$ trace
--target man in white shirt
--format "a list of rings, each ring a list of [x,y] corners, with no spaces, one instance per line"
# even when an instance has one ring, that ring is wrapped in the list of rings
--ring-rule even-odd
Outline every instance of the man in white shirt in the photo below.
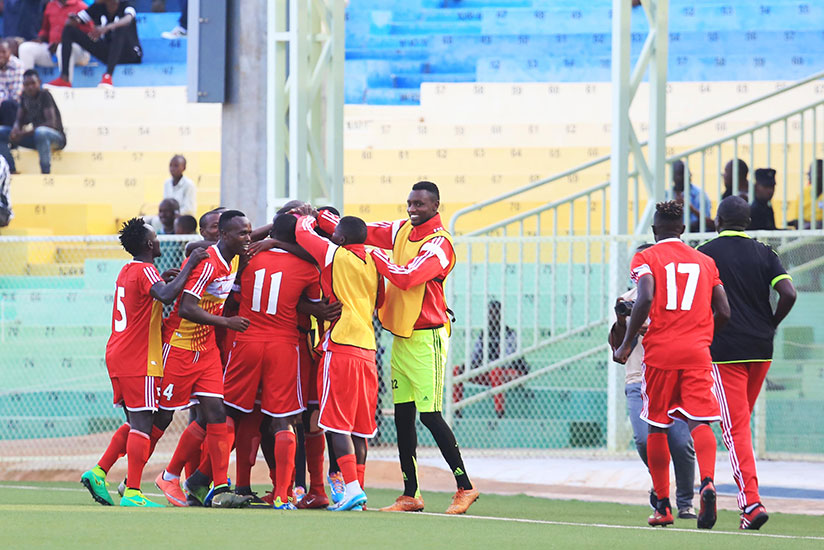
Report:
[[[186,159],[181,155],[175,155],[171,160],[169,166],[169,170],[171,177],[165,181],[163,195],[164,199],[171,198],[175,199],[178,203],[180,208],[179,215],[187,215],[196,216],[196,187],[193,181],[182,175],[186,168]]]

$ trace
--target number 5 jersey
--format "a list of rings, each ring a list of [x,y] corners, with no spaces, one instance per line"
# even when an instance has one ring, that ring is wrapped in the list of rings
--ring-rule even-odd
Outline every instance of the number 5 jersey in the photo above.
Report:
[[[112,321],[112,332],[106,347],[106,364],[111,378],[133,376],[162,376],[162,355],[161,338],[162,304],[151,297],[150,290],[153,285],[161,281],[158,271],[152,263],[131,261],[122,268],[117,278],[114,299]]]
[[[661,369],[684,369],[691,368],[710,369],[712,362],[709,347],[712,341],[714,328],[713,312],[711,306],[713,287],[722,284],[716,264],[712,258],[691,248],[680,240],[674,238],[661,240],[653,246],[635,254],[631,264],[631,278],[636,283],[644,276],[651,276],[655,283],[654,297],[649,316],[650,321],[648,330],[644,338],[644,364]]]

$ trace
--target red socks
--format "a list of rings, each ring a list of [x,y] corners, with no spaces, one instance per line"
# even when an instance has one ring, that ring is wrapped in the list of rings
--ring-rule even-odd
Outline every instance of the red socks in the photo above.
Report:
[[[235,435],[236,453],[236,478],[235,483],[237,487],[247,487],[251,485],[250,480],[251,470],[256,461],[257,451],[260,440],[260,433],[259,428],[262,414],[258,411],[255,413],[242,415],[236,425]]]
[[[306,432],[305,437],[306,461],[310,479],[310,483],[309,492],[323,492],[324,482],[324,474],[323,469],[324,461],[325,441],[323,432],[319,430],[315,432]]]
[[[659,499],[669,498],[670,486],[670,473],[669,469],[670,459],[670,454],[666,432],[658,432],[656,433],[649,433],[647,437],[647,461],[655,492]]]
[[[124,456],[127,451],[127,441],[131,428],[128,423],[124,423],[114,433],[107,448],[97,465],[107,473],[118,459]]]
[[[716,462],[716,458],[717,446],[715,436],[708,424],[700,424],[692,430],[691,434],[694,442],[695,452],[700,474],[701,481],[708,477],[714,479],[714,470]]]
[[[206,431],[197,424],[197,422],[191,422],[181,435],[180,439],[171,460],[165,470],[170,474],[176,476],[180,476],[184,464],[187,465],[187,474],[191,475],[194,470],[189,471],[187,463],[197,457],[199,458],[201,445],[206,436]]]
[[[357,477],[360,485],[362,489],[365,489],[365,472],[366,464],[357,464],[356,468],[357,470]]]
[[[129,432],[127,442],[128,466],[127,482],[130,489],[140,490],[140,485],[143,471],[146,463],[149,457],[151,445],[150,436],[134,429]]]
[[[358,481],[358,473],[355,455],[353,454],[349,454],[337,458],[337,463],[344,478],[344,482],[347,484],[354,481]]]
[[[165,432],[153,424],[150,436],[150,445],[148,457],[151,457],[155,449],[159,439],[161,439]]]
[[[205,440],[211,465],[213,483],[215,487],[228,484],[227,477],[229,458],[231,451],[231,443],[228,435],[229,431],[226,422],[214,424],[207,424]]]
[[[289,490],[294,476],[295,464],[296,437],[295,433],[289,430],[283,430],[275,433],[275,459],[277,466],[275,478],[275,496],[281,498],[281,502],[286,502],[290,491]]]

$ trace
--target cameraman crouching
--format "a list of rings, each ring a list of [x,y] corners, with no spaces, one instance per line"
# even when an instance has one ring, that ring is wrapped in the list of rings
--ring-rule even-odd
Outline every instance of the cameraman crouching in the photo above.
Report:
[[[668,443],[674,466],[676,481],[676,499],[679,519],[693,519],[697,517],[692,504],[694,493],[695,471],[695,454],[692,439],[686,422],[677,418],[674,424],[668,431]],[[649,323],[645,323],[639,331],[639,335],[633,345],[632,351],[626,363],[625,391],[628,413],[630,419],[637,451],[645,466],[647,462],[646,447],[648,424],[639,417],[643,406],[641,391],[641,385],[643,380],[644,356],[642,340]],[[611,327],[608,340],[613,351],[621,345],[627,328],[627,320],[631,313],[637,294],[637,288],[632,288],[618,298],[615,305],[616,321]],[[657,498],[652,488],[650,494],[650,504],[655,510]],[[648,243],[638,247],[636,252],[652,246]]]

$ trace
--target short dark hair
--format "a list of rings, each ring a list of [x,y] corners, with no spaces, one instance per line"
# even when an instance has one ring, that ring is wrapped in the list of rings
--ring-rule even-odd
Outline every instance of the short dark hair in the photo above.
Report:
[[[279,209],[276,212],[277,215],[286,213],[290,211],[295,208],[302,206],[306,202],[299,200],[295,199],[287,202]]]
[[[227,209],[223,207],[218,207],[205,213],[200,217],[198,222],[200,229],[203,229],[206,224],[206,220],[208,216],[215,214],[220,213]]]
[[[815,161],[811,162],[810,167],[808,173],[808,177],[812,185],[814,185],[816,189],[822,189],[822,182],[824,182],[824,175],[821,173],[824,172],[824,160],[820,159],[816,159]],[[813,175],[813,167],[816,171],[816,181],[812,181]]]
[[[338,227],[345,238],[346,238],[347,244],[359,244],[364,243],[367,237],[367,227],[365,222],[360,218],[352,216],[345,216],[339,220]]]
[[[683,221],[683,207],[681,203],[674,201],[664,201],[656,204],[656,217],[664,221]]]
[[[428,181],[419,181],[413,185],[412,188],[413,191],[417,191],[422,190],[427,191],[433,195],[436,200],[440,200],[439,190],[436,184],[432,182]]]
[[[23,74],[23,79],[30,77],[34,77],[40,80],[40,76],[36,69],[27,69]]]
[[[748,227],[750,218],[750,206],[744,199],[736,195],[732,195],[722,200],[717,209],[717,216],[724,226],[732,225],[733,226]]]
[[[327,206],[323,206],[318,208],[318,212],[326,211],[330,212],[336,216],[340,216],[340,211],[336,208],[334,206],[328,205]]]
[[[651,247],[655,245],[652,243],[645,242],[637,246],[635,251],[638,252],[642,251]]]
[[[142,217],[134,217],[123,223],[119,233],[119,239],[124,249],[133,256],[140,254],[145,250],[145,245],[148,233],[148,229],[146,223]]]
[[[176,219],[176,223],[188,234],[195,233],[197,229],[197,221],[194,216],[188,215],[181,215]]]
[[[220,216],[218,225],[219,231],[223,232],[231,221],[233,219],[239,217],[245,217],[245,215],[242,211],[236,210],[226,210]]]
[[[272,227],[270,231],[270,236],[280,241],[291,243],[296,243],[295,230],[297,222],[297,218],[293,215],[285,213],[282,213],[275,216],[272,223]]]

